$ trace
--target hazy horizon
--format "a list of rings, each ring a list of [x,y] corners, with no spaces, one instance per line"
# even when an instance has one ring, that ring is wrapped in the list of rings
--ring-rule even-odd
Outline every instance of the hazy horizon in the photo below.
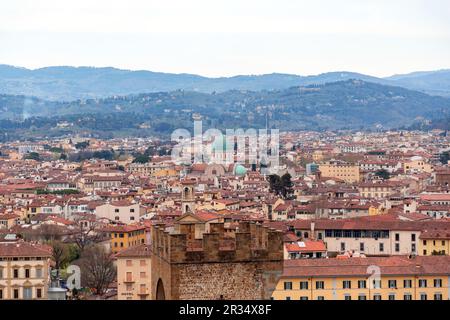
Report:
[[[208,77],[226,77],[238,75],[280,73],[303,75],[314,75],[334,71],[348,71],[382,77],[425,70],[450,69],[450,2],[443,0],[369,0],[365,1],[349,0],[336,2],[331,0],[303,1],[277,0],[218,1],[196,0],[189,1],[103,0],[94,1],[18,0],[0,3],[0,63],[30,68],[50,66],[78,66],[113,67],[128,70],[149,70],[157,72],[198,74]]]
[[[85,65],[53,65],[34,67],[30,67],[20,66],[4,63],[0,61],[0,66],[2,65],[11,67],[33,71],[42,69],[51,68],[85,68],[102,69],[106,69],[110,68],[123,71],[137,72],[141,71],[159,73],[168,73],[180,75],[186,74],[204,77],[207,78],[228,78],[242,76],[259,76],[275,74],[282,74],[296,76],[307,77],[312,76],[316,76],[327,73],[356,73],[376,77],[375,75],[362,73],[356,70],[332,70],[321,73],[309,74],[302,74],[279,72],[275,71],[271,72],[254,74],[233,74],[225,76],[217,75],[219,76],[209,76],[198,73],[174,72],[167,72],[163,70],[134,69],[131,69],[108,65],[103,66]],[[399,74],[400,73],[391,74],[384,76],[379,77],[380,79],[387,78],[399,75],[406,75],[416,73],[426,73],[431,72],[450,71],[450,67],[448,68],[441,68],[433,70],[412,70],[408,72]]]

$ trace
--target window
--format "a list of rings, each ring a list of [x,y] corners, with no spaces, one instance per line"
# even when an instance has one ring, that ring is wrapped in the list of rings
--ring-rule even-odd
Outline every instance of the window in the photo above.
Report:
[[[140,272],[140,277],[142,278],[146,278],[146,272]]]
[[[301,282],[300,283],[300,290],[307,290],[308,288],[308,282],[303,281]]]
[[[319,296],[318,295],[317,300],[325,300],[324,296]]]
[[[118,221],[120,220],[120,217],[119,216],[115,216],[115,220]]]
[[[126,291],[131,291],[132,289],[132,285],[128,284],[126,286]]]
[[[135,211],[135,209],[130,209],[130,213],[134,213]]]
[[[427,241],[425,240],[423,240],[423,245],[427,245]]]
[[[380,289],[381,287],[381,280],[373,280],[373,287],[376,289]]]
[[[366,287],[366,280],[359,280],[358,283],[358,288],[361,289],[365,289]]]
[[[37,288],[36,291],[36,297],[38,298],[42,298],[42,289],[41,288]]]
[[[308,300],[308,297],[304,296],[300,297],[300,300]]]
[[[36,271],[36,278],[41,278],[43,277],[42,268],[37,268]]]
[[[382,296],[379,294],[375,294],[373,297],[374,300],[382,300]]]
[[[395,235],[395,241],[400,241],[400,235],[401,234],[397,233]]]
[[[284,290],[292,290],[292,282],[284,282]]]
[[[130,220],[133,221],[135,220],[135,217],[134,216],[130,216]]]
[[[316,281],[316,289],[324,289],[324,281]]]
[[[126,275],[126,281],[131,282],[132,280],[132,272],[127,272]]]
[[[384,243],[379,243],[379,250],[380,252],[384,252]]]
[[[30,278],[30,269],[26,268],[28,269],[25,269],[25,278]]]
[[[23,299],[32,299],[32,288],[30,287],[24,287],[23,290]]]
[[[360,251],[364,251],[365,249],[364,243],[362,241],[360,244]]]
[[[13,278],[17,279],[18,277],[19,279],[19,269],[14,269],[13,272]]]
[[[3,289],[0,289],[0,300],[3,299]]]
[[[395,300],[395,294],[389,294],[388,299],[391,300]]]
[[[119,213],[119,209],[115,209],[115,213]]]
[[[426,288],[427,286],[427,280],[425,279],[419,279],[419,287],[422,288]]]
[[[412,300],[412,295],[410,294],[405,294],[404,296],[404,300]]]
[[[411,245],[411,250],[412,252],[416,252],[416,245],[417,244],[413,243]]]
[[[442,300],[442,294],[438,293],[434,294],[434,300]]]
[[[132,264],[132,260],[126,260],[126,266],[130,267],[134,264]]]
[[[291,300],[291,297],[288,296],[287,295],[286,300]]]
[[[411,241],[416,241],[416,234],[411,234]]]
[[[396,252],[400,252],[400,245],[401,244],[397,243],[395,245],[395,250]]]
[[[343,242],[341,242],[341,251],[345,251],[345,243]]]
[[[347,280],[344,280],[343,283],[343,288],[346,289],[351,289],[351,281]]]
[[[391,288],[396,288],[397,286],[397,281],[395,280],[388,280],[388,287]]]
[[[144,260],[140,260],[140,266],[146,266],[146,261]]]
[[[427,294],[422,293],[421,295],[420,293],[420,300],[427,300]]]
[[[366,295],[359,295],[358,298],[358,300],[367,300]]]
[[[352,300],[350,295],[345,295],[344,299],[347,300]]]
[[[3,277],[3,268],[0,268],[0,279],[4,278]]]
[[[13,292],[13,298],[15,299],[19,299],[19,289],[14,289]]]
[[[427,250],[423,250],[423,255],[426,256],[427,254]]]
[[[412,280],[404,280],[403,282],[404,288],[411,288],[412,286]]]
[[[442,279],[434,279],[434,286],[435,288],[439,288],[442,287]]]

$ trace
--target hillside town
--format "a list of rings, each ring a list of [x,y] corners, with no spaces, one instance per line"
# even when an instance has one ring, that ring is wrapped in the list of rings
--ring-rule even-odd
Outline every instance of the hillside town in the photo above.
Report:
[[[428,131],[336,132],[285,132],[280,135],[280,158],[278,166],[268,175],[261,164],[238,163],[224,164],[195,162],[186,164],[175,163],[171,155],[174,143],[155,138],[100,139],[81,137],[0,143],[0,299],[67,300],[141,300],[186,299],[231,300],[239,299],[308,300],[449,300],[450,281],[450,137],[445,130]],[[233,158],[236,150],[227,150]]]

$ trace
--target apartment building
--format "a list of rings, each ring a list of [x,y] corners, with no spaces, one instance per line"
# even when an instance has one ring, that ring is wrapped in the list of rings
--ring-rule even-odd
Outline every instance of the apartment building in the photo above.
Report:
[[[358,252],[370,256],[403,255],[420,254],[419,243],[421,234],[423,230],[434,228],[438,226],[439,221],[405,221],[395,218],[394,216],[382,215],[383,216],[365,217],[361,218],[336,220],[320,219],[307,221],[303,220],[297,220],[288,223],[288,228],[295,233],[298,237],[307,238],[312,238],[325,241],[326,247],[329,254],[338,254],[348,252]],[[448,222],[442,222],[441,228],[445,228]]]
[[[51,256],[50,250],[46,247],[33,244],[16,239],[15,235],[9,235],[0,242],[0,300],[7,299],[21,300],[26,299],[34,300],[47,299],[47,294],[49,283],[49,264]]]
[[[142,225],[117,225],[107,227],[104,231],[108,232],[110,236],[111,245],[111,249],[112,253],[117,253],[121,251],[132,247],[139,246],[145,243],[146,239],[146,227]]]
[[[136,246],[122,251],[116,255],[117,261],[117,278],[118,300],[151,300],[151,250],[150,246],[143,244],[140,245]]]
[[[341,162],[330,162],[319,165],[319,171],[321,172],[321,176],[324,177],[341,179],[347,183],[355,183],[360,181],[360,169],[358,165]]]
[[[434,229],[432,230],[426,230],[420,235],[419,240],[420,238],[419,245],[419,255],[427,256],[428,255],[450,255],[450,231],[447,229]]]
[[[447,300],[449,296],[450,256],[433,256],[421,257],[395,256],[393,257],[361,258],[331,259],[311,259],[285,260],[283,272],[272,295],[272,299],[277,300]]]
[[[400,193],[404,193],[405,187],[402,183],[398,182],[390,181],[383,181],[381,182],[370,182],[362,183],[358,185],[358,190],[361,197],[366,198],[375,198],[377,199],[386,198],[394,194]]]
[[[145,209],[138,204],[132,203],[128,201],[124,200],[104,204],[96,207],[95,213],[98,218],[105,218],[115,222],[127,223],[128,224],[138,222],[141,216],[145,213]]]

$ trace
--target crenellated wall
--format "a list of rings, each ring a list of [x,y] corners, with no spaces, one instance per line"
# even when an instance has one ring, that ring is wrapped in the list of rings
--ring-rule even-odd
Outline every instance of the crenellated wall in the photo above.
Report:
[[[235,233],[230,234],[226,232],[223,223],[214,223],[210,224],[209,232],[203,234],[201,238],[195,236],[195,224],[179,224],[176,229],[179,233],[170,233],[166,230],[164,225],[154,226],[152,232],[153,253],[152,262],[153,288],[155,297],[159,281],[164,287],[164,294],[166,299],[269,299],[283,268],[283,233],[251,222],[241,222]]]

